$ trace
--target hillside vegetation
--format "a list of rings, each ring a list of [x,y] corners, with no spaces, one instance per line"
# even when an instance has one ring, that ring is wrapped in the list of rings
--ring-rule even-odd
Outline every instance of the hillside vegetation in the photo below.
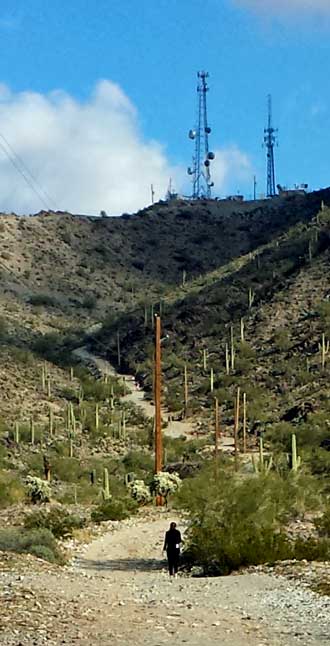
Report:
[[[1,216],[1,252],[0,381],[3,395],[0,404],[0,507],[25,502],[28,478],[51,479],[52,499],[70,507],[80,505],[98,522],[110,518],[123,518],[148,500],[153,468],[153,423],[124,398],[126,386],[119,377],[90,376],[73,351],[82,346],[116,364],[119,372],[135,375],[151,399],[152,395],[154,339],[153,314],[161,313],[163,333],[163,414],[189,419],[197,437],[165,440],[165,468],[189,477],[176,503],[193,513],[189,557],[202,563],[207,572],[220,567],[206,561],[199,541],[205,542],[205,533],[194,531],[205,518],[205,532],[209,532],[225,502],[208,488],[210,468],[216,477],[232,478],[233,497],[241,498],[241,487],[236,475],[247,477],[246,488],[267,511],[267,523],[261,522],[258,553],[249,550],[249,527],[262,520],[245,497],[237,521],[238,532],[247,530],[243,556],[218,554],[214,535],[209,550],[225,572],[241,564],[263,562],[273,552],[279,556],[323,557],[329,552],[328,542],[309,549],[273,538],[300,515],[328,513],[330,462],[329,443],[330,310],[328,281],[330,252],[330,189],[307,195],[246,204],[226,202],[172,202],[152,206],[131,217],[92,219],[66,214],[44,213],[31,217]],[[237,425],[240,456],[233,461],[230,451],[213,467],[216,399],[219,405],[221,435],[233,437],[237,392],[241,403]],[[28,529],[52,529],[53,535],[59,522],[66,527],[67,519],[34,517]],[[143,481],[134,501],[127,487],[130,478]],[[220,542],[226,539],[228,527],[216,525]],[[49,536],[40,546],[57,553]],[[289,509],[283,504],[287,497],[296,499]],[[279,491],[278,506],[274,509],[272,498]],[[298,457],[293,455],[293,441],[298,442]],[[244,425],[242,400],[246,403]],[[327,536],[326,519],[321,527]],[[203,498],[198,506],[198,488]],[[242,427],[247,431],[246,447]],[[13,542],[21,546],[19,535]]]

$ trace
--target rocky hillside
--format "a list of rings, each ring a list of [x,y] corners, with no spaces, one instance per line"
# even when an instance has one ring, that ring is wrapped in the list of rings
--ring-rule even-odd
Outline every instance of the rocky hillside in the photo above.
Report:
[[[120,336],[122,367],[140,375],[146,387],[151,391],[153,339],[151,321],[152,311],[162,308],[164,330],[170,336],[164,347],[164,382],[168,410],[180,413],[183,408],[183,366],[187,364],[189,387],[189,412],[206,418],[211,414],[214,394],[221,399],[225,424],[232,425],[232,403],[237,384],[248,394],[250,427],[258,420],[279,421],[300,398],[298,371],[310,385],[314,372],[326,384],[326,368],[318,373],[318,344],[328,329],[321,316],[326,317],[322,303],[327,295],[328,231],[327,210],[315,222],[322,203],[330,203],[330,189],[307,195],[242,204],[221,201],[160,203],[131,216],[93,219],[66,214],[42,213],[32,217],[0,216],[1,237],[0,338],[3,358],[0,377],[4,393],[0,414],[6,417],[29,416],[32,409],[45,406],[39,400],[41,360],[46,358],[65,388],[67,372],[61,377],[58,366],[72,362],[70,351],[83,342],[85,332],[95,321],[108,320],[100,334],[89,334],[90,347],[96,352],[117,361],[117,331]],[[225,343],[230,343],[232,325],[235,347],[235,365],[225,374]],[[210,369],[214,372],[214,391],[209,393]],[[240,341],[241,317],[244,321],[244,343]],[[306,400],[314,397],[304,381]]]
[[[214,398],[218,398],[221,405],[223,427],[232,433],[234,397],[238,386],[247,396],[248,431],[266,430],[275,443],[279,440],[285,445],[294,430],[299,432],[303,443],[310,447],[326,446],[330,438],[327,419],[329,415],[329,369],[330,308],[329,300],[330,210],[324,207],[318,215],[307,220],[303,213],[300,221],[252,252],[240,257],[168,294],[161,304],[153,304],[154,311],[162,310],[163,335],[168,337],[163,346],[163,365],[165,398],[169,409],[180,414],[184,409],[184,365],[188,374],[188,414],[203,418],[208,427],[213,424]],[[145,321],[144,310],[140,308],[113,321],[91,340],[91,347],[116,361],[117,353],[116,334],[120,334],[122,367],[138,374],[147,388],[152,389],[153,330],[149,319]],[[226,344],[229,356],[226,364]]]

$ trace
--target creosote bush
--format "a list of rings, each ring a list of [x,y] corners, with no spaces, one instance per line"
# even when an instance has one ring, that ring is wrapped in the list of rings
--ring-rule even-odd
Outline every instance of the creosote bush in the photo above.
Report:
[[[208,468],[194,478],[184,481],[181,491],[177,495],[177,504],[187,511],[190,517],[190,523],[187,536],[186,558],[191,562],[201,565],[207,574],[228,574],[239,567],[290,558],[313,559],[323,559],[326,555],[330,556],[330,541],[305,541],[301,538],[294,540],[288,536],[285,529],[290,520],[301,517],[310,509],[315,509],[318,494],[311,478],[290,475],[283,479],[275,473],[267,476],[248,476],[243,479],[223,471],[219,473],[217,481],[214,477],[214,465],[212,469]]]
[[[91,517],[92,521],[98,523],[109,520],[116,521],[124,520],[137,511],[138,503],[128,496],[126,498],[105,500],[92,512]]]
[[[25,491],[23,486],[20,480],[13,474],[11,474],[7,471],[0,471],[0,507],[6,507],[13,504],[23,501],[25,495]]]
[[[44,509],[31,512],[24,518],[24,527],[27,529],[49,529],[56,538],[68,538],[72,537],[74,530],[83,528],[86,524],[86,520],[74,514],[72,514],[63,508],[57,506],[47,510]]]
[[[31,529],[33,530],[7,528],[0,531],[0,550],[21,553],[29,553],[48,561],[63,564],[64,560],[63,556],[57,546],[55,538],[51,531],[47,529]]]

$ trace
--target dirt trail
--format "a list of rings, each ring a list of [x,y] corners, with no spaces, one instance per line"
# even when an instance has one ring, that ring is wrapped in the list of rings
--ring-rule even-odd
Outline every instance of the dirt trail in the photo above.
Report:
[[[167,511],[154,509],[145,517],[130,519],[121,523],[113,530],[84,548],[70,567],[61,572],[51,570],[43,573],[28,572],[24,579],[16,584],[36,595],[43,593],[48,595],[39,607],[39,621],[43,629],[34,631],[30,641],[26,632],[12,639],[0,634],[0,643],[10,646],[38,644],[78,644],[82,646],[157,646],[186,644],[190,646],[213,646],[217,643],[226,646],[321,646],[329,643],[330,608],[327,602],[297,584],[282,578],[259,573],[213,578],[193,578],[182,575],[172,580],[167,573],[166,564],[162,559],[162,545],[164,533],[173,517]],[[42,612],[46,618],[41,621]]]
[[[74,351],[77,356],[87,365],[94,368],[99,374],[106,375],[114,375],[125,380],[128,386],[130,392],[127,393],[123,400],[134,404],[140,407],[148,418],[154,418],[154,407],[152,403],[144,398],[144,391],[136,388],[132,375],[119,375],[113,365],[106,360],[91,353],[86,348],[82,347]],[[192,437],[197,429],[191,421],[187,420],[178,421],[172,420],[167,421],[168,417],[168,414],[164,409],[162,418],[168,422],[164,429],[164,433],[169,436],[175,438],[182,436],[188,437]],[[233,439],[228,437],[221,437],[220,444],[224,450],[233,448]]]

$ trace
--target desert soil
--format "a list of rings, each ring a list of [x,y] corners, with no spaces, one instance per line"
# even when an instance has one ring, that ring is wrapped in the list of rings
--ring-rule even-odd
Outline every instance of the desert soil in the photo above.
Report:
[[[174,515],[162,510],[153,510],[136,518],[111,525],[111,530],[80,550],[70,565],[61,570],[40,563],[39,569],[27,567],[23,574],[13,569],[0,573],[0,643],[9,646],[30,646],[67,644],[124,646],[133,645],[161,646],[167,644],[186,644],[190,646],[211,646],[218,644],[225,646],[317,646],[328,644],[330,640],[330,597],[320,597],[297,582],[263,573],[248,573],[215,578],[191,577],[181,574],[175,580],[168,576],[162,553],[163,535]]]

